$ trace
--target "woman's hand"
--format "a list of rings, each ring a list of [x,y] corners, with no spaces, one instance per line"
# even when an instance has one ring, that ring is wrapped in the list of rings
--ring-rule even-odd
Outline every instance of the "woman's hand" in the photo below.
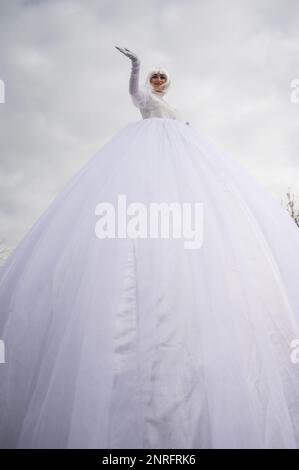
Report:
[[[121,48],[117,46],[115,46],[118,50],[128,57],[129,57],[132,62],[138,62],[139,60],[136,54],[129,50],[130,49],[125,48]]]

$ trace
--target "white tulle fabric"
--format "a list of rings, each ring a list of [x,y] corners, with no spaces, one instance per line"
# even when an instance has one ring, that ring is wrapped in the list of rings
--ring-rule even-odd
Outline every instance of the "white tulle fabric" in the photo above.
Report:
[[[299,231],[285,210],[235,161],[217,150],[193,127],[172,119],[150,118],[130,123],[116,134],[71,180],[21,242],[2,270],[0,280],[0,336],[6,343],[6,364],[0,364],[0,446],[9,448],[299,448],[299,365],[290,362],[290,342],[298,336],[299,304]],[[101,200],[115,203],[119,194],[127,194],[128,202],[202,202],[204,206],[204,242],[199,250],[184,250],[182,240],[98,239],[95,235],[95,207]]]

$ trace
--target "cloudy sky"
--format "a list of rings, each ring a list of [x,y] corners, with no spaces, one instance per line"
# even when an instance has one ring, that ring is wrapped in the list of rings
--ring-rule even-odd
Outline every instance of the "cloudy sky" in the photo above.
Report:
[[[289,187],[299,195],[299,103],[291,103],[291,81],[299,77],[299,2],[295,0],[29,0],[0,0],[0,78],[5,85],[5,102],[0,104],[0,239],[13,248],[77,170],[81,167],[119,130],[130,122],[141,118],[137,109],[132,105],[128,92],[130,61],[115,49],[114,44],[136,51],[141,61],[141,80],[143,84],[148,68],[161,64],[171,72],[172,84],[166,100],[182,111],[189,121],[220,149],[236,158],[280,201]]]

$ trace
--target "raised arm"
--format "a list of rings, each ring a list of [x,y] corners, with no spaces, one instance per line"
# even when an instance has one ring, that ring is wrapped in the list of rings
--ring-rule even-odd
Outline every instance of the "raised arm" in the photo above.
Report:
[[[131,73],[129,83],[129,92],[132,98],[134,105],[139,108],[144,107],[146,102],[146,96],[145,92],[141,91],[139,87],[140,61],[135,53],[134,53],[128,49],[115,46],[118,50],[128,57],[130,58],[132,65],[131,69]]]

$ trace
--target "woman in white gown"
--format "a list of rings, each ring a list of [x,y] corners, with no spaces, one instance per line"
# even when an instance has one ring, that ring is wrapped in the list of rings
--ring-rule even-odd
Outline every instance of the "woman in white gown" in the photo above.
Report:
[[[153,70],[148,74],[145,90],[139,87],[139,60],[130,50],[117,48],[132,60],[130,91],[134,104],[140,109],[143,119],[130,123],[116,134],[70,181],[19,244],[2,269],[0,276],[0,337],[5,343],[6,363],[0,365],[0,447],[11,448],[293,448],[299,447],[299,365],[292,358],[292,345],[299,336],[299,231],[287,213],[236,161],[214,149],[198,131],[178,118],[177,112],[162,99],[171,81],[166,70]],[[194,249],[186,249],[183,238],[112,236],[106,238],[99,236],[100,202],[117,206],[120,194],[128,203],[202,203],[202,244]],[[110,212],[106,226],[115,219]]]

